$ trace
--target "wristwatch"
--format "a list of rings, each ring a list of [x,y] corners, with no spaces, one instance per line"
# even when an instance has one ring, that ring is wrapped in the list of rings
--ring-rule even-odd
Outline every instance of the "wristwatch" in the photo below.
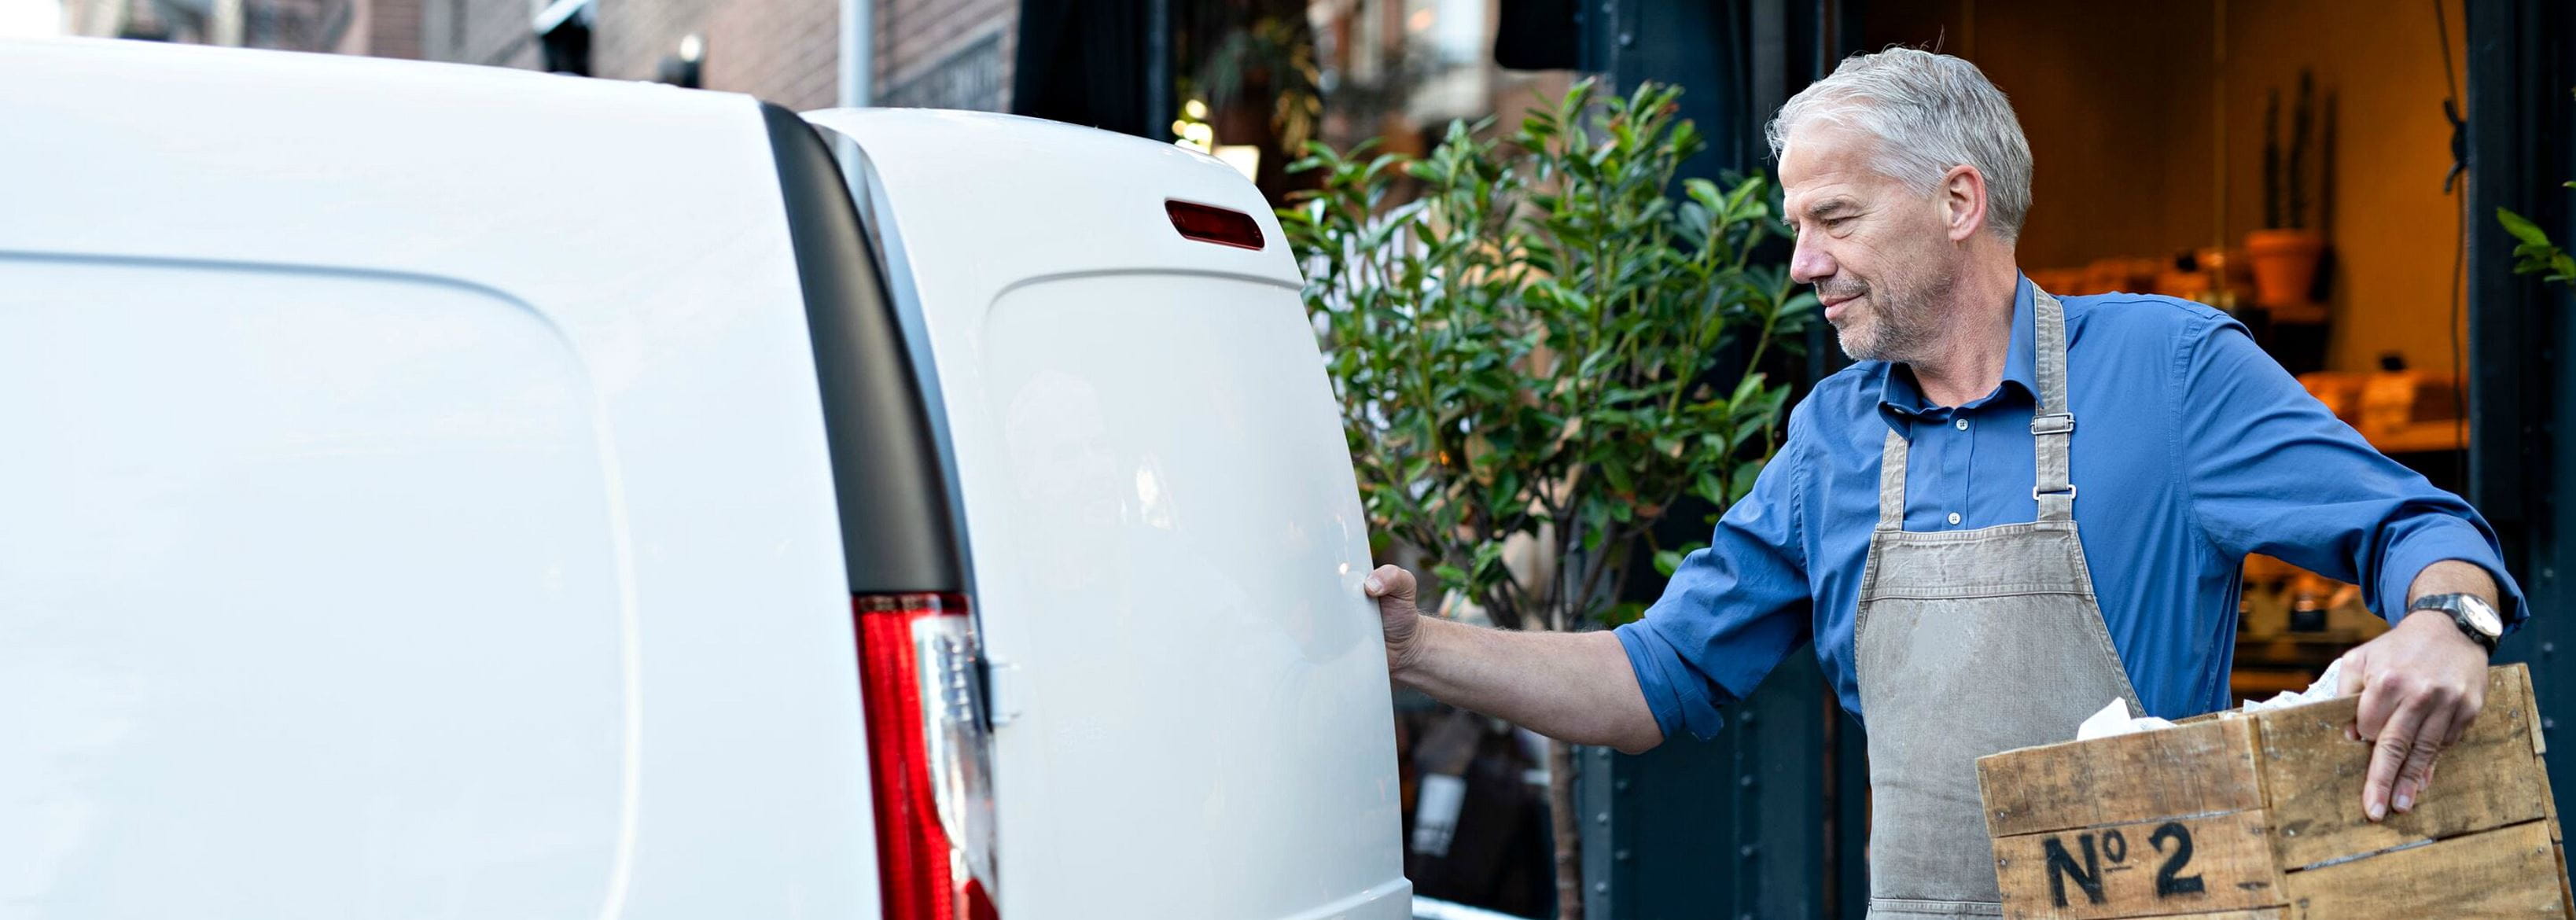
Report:
[[[2473,594],[2451,593],[2424,596],[2412,601],[2408,611],[2431,610],[2447,613],[2461,631],[2492,654],[2496,650],[2503,628],[2501,617],[2489,602]]]

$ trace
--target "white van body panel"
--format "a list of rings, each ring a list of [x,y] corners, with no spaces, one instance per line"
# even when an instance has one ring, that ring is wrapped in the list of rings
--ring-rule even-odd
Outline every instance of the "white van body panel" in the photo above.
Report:
[[[0,693],[0,917],[874,917],[874,859],[849,608],[815,373],[773,159],[756,102],[737,96],[473,67],[110,42],[0,42],[0,361]]]
[[[0,42],[0,216],[0,669],[0,850],[0,917],[876,917],[876,864],[847,582],[813,355],[769,137],[756,102],[740,96],[472,67],[116,42]],[[1214,160],[1159,145],[1028,120],[918,112],[818,114],[875,157],[874,217],[899,258],[889,278],[935,355],[996,690],[1002,917],[1396,918],[1407,909],[1384,662],[1360,581],[1366,530],[1285,245],[1252,186]],[[1252,213],[1272,243],[1246,252],[1179,238],[1161,212],[1166,195]]]
[[[995,664],[999,907],[1007,920],[1103,916],[1221,918],[1397,918],[1409,916],[1410,886],[1401,876],[1399,795],[1385,665],[1373,608],[1359,590],[1371,560],[1345,443],[1284,239],[1257,190],[1223,163],[1175,147],[1027,118],[913,110],[835,110],[806,117],[852,139],[867,159],[856,180],[891,262],[889,285],[917,318],[931,349],[965,514],[984,643]],[[1256,252],[1182,238],[1164,211],[1167,197],[1253,214],[1268,242]]]

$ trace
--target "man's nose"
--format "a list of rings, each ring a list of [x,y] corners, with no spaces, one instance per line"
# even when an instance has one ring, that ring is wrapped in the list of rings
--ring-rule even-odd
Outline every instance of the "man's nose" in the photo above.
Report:
[[[1789,268],[1793,281],[1804,284],[1811,284],[1833,275],[1838,267],[1835,261],[1818,246],[1811,243],[1805,235],[1801,234],[1796,242]]]

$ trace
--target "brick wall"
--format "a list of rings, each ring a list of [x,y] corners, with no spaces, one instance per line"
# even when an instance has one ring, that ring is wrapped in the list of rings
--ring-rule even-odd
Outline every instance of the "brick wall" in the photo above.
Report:
[[[591,75],[622,80],[656,80],[665,59],[677,58],[683,37],[695,34],[702,39],[701,81],[704,88],[745,93],[798,110],[829,107],[838,101],[839,0],[594,0],[591,16]],[[530,0],[410,0],[421,8],[421,56],[439,60],[527,68],[543,66],[531,27],[538,5]]]
[[[134,36],[188,44],[216,44],[301,51],[338,51],[364,42],[358,36],[375,0],[239,0],[235,2],[155,3],[142,0],[68,0],[63,6],[65,34],[99,37]]]
[[[683,37],[698,33],[705,42],[701,84],[706,88],[745,92],[744,86],[714,79],[730,69],[725,63],[748,54],[766,56],[777,55],[784,49],[752,49],[712,33],[709,20],[730,15],[725,8],[738,6],[770,12],[785,4],[771,0],[594,0],[592,75],[610,79],[655,80],[661,60],[676,56]]]
[[[416,59],[421,57],[421,33],[423,25],[422,0],[354,0],[346,4],[347,16],[339,27],[338,45],[329,49],[332,53]]]
[[[362,0],[357,5],[364,13],[364,26],[352,31],[363,36],[366,43],[363,53],[375,56],[418,59],[423,56],[421,47],[425,6],[434,0]]]
[[[622,79],[654,79],[663,59],[675,57],[683,36],[698,34],[704,43],[701,77],[704,88],[746,93],[797,110],[829,107],[837,102],[838,78],[839,6],[837,0],[600,0],[594,27],[594,75]]]
[[[535,10],[529,0],[418,0],[421,14],[420,51],[424,59],[533,69],[541,66],[541,55],[531,30]]]
[[[733,0],[719,4],[721,13],[710,17],[705,26],[707,53],[703,76],[708,87],[743,91],[798,111],[832,107],[838,103],[839,77],[840,8],[837,0]]]
[[[612,79],[655,80],[665,59],[675,57],[683,38],[694,33],[703,39],[701,78],[704,88],[747,93],[800,111],[838,104],[840,0],[593,0],[591,61],[593,76]],[[1018,0],[875,0],[873,88],[879,103],[1007,109]],[[541,67],[541,56],[530,27],[540,0],[372,0],[376,53],[400,55],[403,49],[428,59],[525,68]],[[406,48],[384,20],[402,16],[408,7],[419,25]]]
[[[665,59],[675,57],[682,38],[695,33],[703,38],[702,84],[709,89],[743,92],[802,111],[838,104],[840,0],[592,0],[592,75],[627,80],[655,80]],[[260,44],[294,44],[296,36],[315,31],[337,52],[535,69],[544,61],[531,24],[546,0],[243,0],[254,32],[281,36]],[[1008,109],[1019,0],[874,0],[872,91],[880,104]],[[65,0],[67,27],[77,33],[111,35],[135,0]]]
[[[876,56],[873,81],[878,100],[886,104],[921,104],[1006,110],[1009,102],[1009,83],[1016,46],[1017,0],[876,0]]]
[[[114,36],[123,25],[128,5],[126,0],[63,0],[61,26],[64,35],[96,37]]]

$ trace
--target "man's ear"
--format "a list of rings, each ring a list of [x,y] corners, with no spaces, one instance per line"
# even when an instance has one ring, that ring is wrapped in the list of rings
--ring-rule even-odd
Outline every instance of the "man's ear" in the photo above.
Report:
[[[1974,166],[1964,164],[1953,167],[1943,175],[1938,191],[1948,238],[1954,242],[1964,242],[1984,227],[1989,218],[1987,191],[1984,178]]]

